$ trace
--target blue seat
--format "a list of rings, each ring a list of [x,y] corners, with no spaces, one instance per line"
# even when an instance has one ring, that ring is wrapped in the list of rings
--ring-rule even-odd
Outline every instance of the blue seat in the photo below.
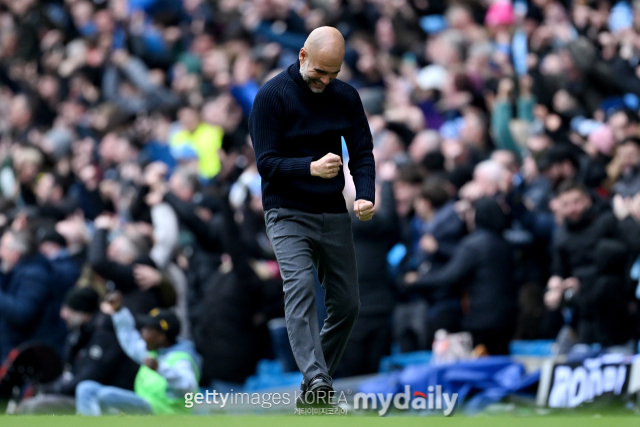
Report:
[[[284,372],[281,362],[278,360],[271,360],[263,359],[258,362],[256,371],[256,375],[249,377],[245,383],[243,391],[248,392],[278,387],[299,386],[303,377],[300,372]]]
[[[511,355],[516,356],[533,356],[540,357],[551,356],[553,353],[553,348],[554,340],[513,340],[509,346]]]
[[[407,366],[413,365],[428,364],[431,362],[432,355],[432,351],[416,351],[418,352],[402,353],[393,355],[382,358],[380,362],[379,369],[379,373],[385,373],[403,369]]]

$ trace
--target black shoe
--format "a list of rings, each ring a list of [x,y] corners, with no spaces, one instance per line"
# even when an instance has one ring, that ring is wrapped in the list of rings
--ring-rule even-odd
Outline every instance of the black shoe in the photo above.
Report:
[[[296,400],[296,408],[327,408],[333,406],[332,401],[334,393],[332,386],[332,381],[330,377],[322,374],[318,374],[310,380],[308,384],[302,383],[301,388],[302,391]]]

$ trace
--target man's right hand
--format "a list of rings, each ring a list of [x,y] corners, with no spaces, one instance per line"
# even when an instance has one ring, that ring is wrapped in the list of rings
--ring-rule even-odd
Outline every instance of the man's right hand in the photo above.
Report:
[[[317,161],[311,162],[310,167],[310,171],[312,176],[317,176],[325,179],[329,179],[334,177],[338,174],[340,169],[342,166],[342,162],[340,156],[332,153],[329,153]]]

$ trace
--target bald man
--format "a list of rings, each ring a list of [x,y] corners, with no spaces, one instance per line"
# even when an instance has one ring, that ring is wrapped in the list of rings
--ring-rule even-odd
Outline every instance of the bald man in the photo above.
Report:
[[[345,50],[343,37],[335,28],[321,27],[311,33],[300,51],[298,61],[269,81],[260,89],[254,102],[249,121],[250,132],[262,181],[262,196],[268,235],[278,260],[284,284],[286,322],[291,346],[298,366],[304,376],[298,406],[325,403],[321,400],[332,390],[331,376],[336,369],[358,314],[360,306],[355,255],[349,214],[342,193],[345,182],[342,161],[342,137],[346,142],[349,153],[349,170],[355,182],[356,198],[353,209],[360,221],[370,220],[374,213],[375,175],[372,139],[367,120],[357,90],[336,78],[341,68]],[[318,324],[315,301],[314,265],[324,289],[328,316],[321,331]]]

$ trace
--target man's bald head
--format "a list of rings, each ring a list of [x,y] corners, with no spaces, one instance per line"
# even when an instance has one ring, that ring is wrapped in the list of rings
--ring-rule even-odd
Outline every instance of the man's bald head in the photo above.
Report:
[[[340,57],[338,56],[344,57],[345,42],[343,36],[335,27],[323,26],[312,31],[305,42],[304,48],[310,56],[318,52],[323,51],[327,53],[331,53],[335,56]]]
[[[325,26],[316,29],[311,32],[299,54],[300,68],[300,73],[309,86],[312,91],[316,93],[321,93],[330,82],[338,76],[344,57],[345,49],[345,43],[342,35],[336,28]]]

